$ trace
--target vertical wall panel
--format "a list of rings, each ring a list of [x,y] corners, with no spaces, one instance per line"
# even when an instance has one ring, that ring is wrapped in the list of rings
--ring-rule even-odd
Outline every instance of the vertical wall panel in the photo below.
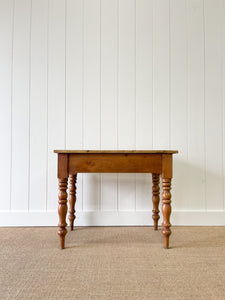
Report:
[[[1,147],[0,163],[2,172],[0,172],[0,188],[1,192],[0,205],[0,210],[10,210],[10,187],[11,165],[11,99],[12,95],[11,93],[12,59],[13,28],[13,1],[1,1],[0,4],[0,64],[1,67],[0,70],[0,136],[3,143]]]
[[[153,133],[153,1],[145,0],[141,0],[136,2],[136,69],[136,149],[152,149]]]
[[[204,194],[205,188],[205,180],[204,159],[205,155],[204,148],[204,24],[203,1],[198,1],[192,0],[187,2],[187,11],[188,33],[187,39],[188,47],[188,88],[187,92],[188,102],[188,109],[186,113],[188,118],[188,159],[186,163],[183,167],[186,171],[187,175],[186,186],[186,194],[185,196],[188,200],[187,208],[191,210],[197,209],[198,210],[205,208]],[[196,193],[192,193],[194,189]]]
[[[117,110],[118,90],[117,86],[118,80],[118,6],[118,1],[102,0],[101,3],[101,66],[101,149],[117,149]],[[101,210],[117,210],[117,181],[118,177],[117,174],[101,174]]]
[[[222,0],[212,1],[205,0],[205,5],[205,140],[206,162],[206,208],[216,210],[223,208],[223,176],[222,153],[222,116],[223,112],[222,97],[222,69],[221,34],[221,29],[222,21],[221,16]]]
[[[48,23],[48,2],[44,0],[32,0],[31,25],[31,68],[30,99],[30,191],[29,210],[46,210],[46,198],[47,166],[47,45]]]
[[[117,16],[118,9],[118,5],[117,1],[106,0],[102,0],[101,3],[101,148],[106,150],[109,149],[116,149],[117,145],[117,101],[118,91],[117,87],[118,75],[118,65],[117,67],[118,59],[118,14]]]
[[[222,126],[223,130],[223,148],[222,152],[223,156],[223,199],[224,201],[223,206],[223,210],[225,210],[225,1],[222,1],[222,5],[221,14],[222,14],[221,19],[221,27],[222,45],[222,75],[223,101],[223,105],[222,109],[223,113],[223,122]]]
[[[154,69],[153,78],[153,93],[154,97],[153,108],[153,149],[170,149],[170,10],[169,1],[165,0],[155,0],[153,7],[153,71]]]
[[[135,32],[136,24],[135,19],[136,9],[135,5],[137,1],[121,0],[119,3],[119,73],[118,92],[119,96],[118,101],[118,145],[119,149],[135,149],[136,135],[135,130],[136,126],[135,109],[135,67],[136,69],[135,60]],[[119,210],[135,210],[135,175],[131,174],[119,174],[119,189],[118,194]]]
[[[71,149],[82,149],[83,143],[83,135],[82,124],[83,120],[82,116],[83,112],[82,108],[83,104],[83,81],[82,83],[83,75],[83,0],[69,0],[67,2],[66,17],[67,15],[66,26],[66,148]]]
[[[136,149],[152,149],[153,143],[153,1],[143,0],[136,2],[136,76]],[[139,210],[149,209],[152,207],[151,194],[151,174],[136,174],[136,209]]]
[[[185,209],[188,205],[188,200],[186,197],[186,190],[183,183],[186,182],[187,172],[185,172],[185,167],[184,162],[187,158],[188,132],[187,128],[188,112],[187,83],[187,21],[186,0],[172,0],[170,8],[170,19],[171,41],[170,53],[171,65],[170,79],[171,85],[171,149],[178,149],[180,154],[176,156],[174,166],[174,177],[175,179],[173,183],[173,207],[176,209]]]
[[[84,3],[84,72],[84,114],[84,149],[100,149],[100,74],[100,0],[85,0]],[[100,178],[99,174],[85,174],[83,177],[83,206],[85,210],[92,210],[99,209],[100,197]]]
[[[28,210],[28,199],[29,167],[29,108],[30,86],[30,28],[31,4],[29,0],[23,0],[21,1],[15,1],[14,22],[13,60],[13,87],[12,94],[13,92],[12,109],[12,177],[11,206],[12,210]]]
[[[65,146],[65,1],[57,0],[49,0],[49,19],[48,42],[48,181],[47,192],[48,190],[47,207],[48,210],[55,210],[57,207],[57,156],[53,152],[54,149],[63,149]]]
[[[82,149],[83,145],[83,74],[83,0],[67,0],[66,17],[67,17],[66,22],[66,149]],[[82,195],[83,187],[83,174],[78,174],[77,181],[77,196],[76,209],[77,211],[82,210],[82,203],[83,199]]]
[[[100,0],[85,0],[84,3],[84,149],[99,149],[100,145]]]
[[[136,67],[135,62],[135,39],[135,0],[120,0],[119,3],[119,79],[118,86],[119,90],[118,113],[118,145],[119,149],[135,149],[136,145],[135,144],[136,140],[135,131],[136,126],[135,113],[135,71]]]

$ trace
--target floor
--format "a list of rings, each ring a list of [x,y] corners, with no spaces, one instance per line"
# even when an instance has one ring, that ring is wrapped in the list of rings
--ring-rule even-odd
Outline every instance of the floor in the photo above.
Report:
[[[163,248],[161,231],[154,231],[152,227],[75,227],[74,232],[68,231],[66,239],[66,249],[60,251],[56,227],[26,228],[0,228],[0,299],[84,299],[164,299],[225,299],[225,227],[174,227],[172,228],[171,243],[171,249],[167,250]]]

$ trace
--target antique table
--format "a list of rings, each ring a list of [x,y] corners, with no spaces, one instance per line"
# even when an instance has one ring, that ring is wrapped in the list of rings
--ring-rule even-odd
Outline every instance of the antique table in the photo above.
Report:
[[[65,249],[65,238],[67,231],[66,227],[67,203],[67,188],[68,176],[69,178],[69,214],[68,218],[70,223],[71,230],[73,230],[73,226],[75,218],[76,188],[77,173],[152,173],[152,180],[153,184],[152,189],[153,212],[154,228],[156,230],[158,229],[160,190],[159,186],[160,174],[162,178],[162,213],[163,217],[162,228],[162,232],[164,239],[164,248],[169,249],[169,238],[171,234],[170,226],[171,202],[171,195],[170,191],[171,187],[172,171],[173,166],[172,164],[173,154],[178,153],[178,151],[167,150],[163,151],[149,151],[145,150],[137,151],[132,150],[116,151],[75,150],[54,150],[54,152],[58,154],[58,183],[59,187],[58,202],[58,212],[59,216],[58,233],[60,240],[60,245],[61,249]]]

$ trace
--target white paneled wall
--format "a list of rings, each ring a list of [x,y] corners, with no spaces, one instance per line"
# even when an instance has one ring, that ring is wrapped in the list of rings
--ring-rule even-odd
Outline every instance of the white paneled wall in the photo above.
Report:
[[[172,206],[172,225],[225,225],[225,0],[0,0],[0,171],[0,225],[57,225],[57,161],[53,149],[178,149],[180,154],[174,156],[174,172]],[[151,174],[78,174],[76,225],[135,225],[152,224]]]

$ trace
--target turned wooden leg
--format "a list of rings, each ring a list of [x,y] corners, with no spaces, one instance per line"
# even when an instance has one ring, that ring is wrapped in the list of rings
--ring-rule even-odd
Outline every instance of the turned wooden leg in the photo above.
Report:
[[[76,190],[77,174],[73,174],[75,175],[69,175],[69,214],[68,218],[70,223],[71,232],[73,229],[74,223],[75,217],[76,219],[75,212],[76,194]]]
[[[65,247],[65,237],[67,233],[67,228],[66,230],[67,222],[66,224],[67,205],[67,178],[59,178],[58,181],[59,188],[58,199],[58,211],[59,217],[58,230],[58,234],[60,238],[60,245],[61,249],[64,249]]]
[[[153,182],[152,189],[152,196],[153,208],[152,212],[153,212],[152,218],[154,221],[154,229],[157,230],[158,230],[158,221],[160,217],[159,214],[159,203],[160,199],[159,194],[160,194],[159,179],[159,174],[152,174],[152,184]]]
[[[171,195],[170,191],[171,187],[171,179],[162,178],[162,186],[163,190],[162,195],[162,208],[163,220],[162,224],[163,228],[162,229],[162,233],[164,237],[164,248],[168,249],[169,247],[169,238],[171,234],[170,226],[171,226],[170,222],[171,208]]]

